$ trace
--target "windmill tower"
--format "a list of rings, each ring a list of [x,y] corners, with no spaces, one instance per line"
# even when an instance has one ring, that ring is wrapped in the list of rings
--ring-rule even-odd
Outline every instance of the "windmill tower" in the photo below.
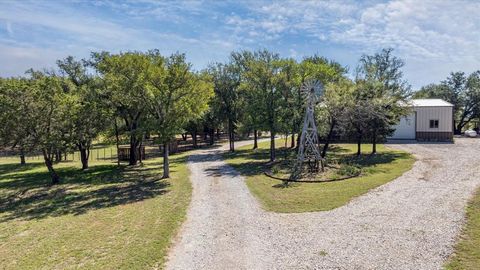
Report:
[[[296,163],[290,178],[292,180],[298,179],[301,175],[305,164],[308,165],[308,172],[318,172],[320,165],[323,172],[323,158],[321,157],[318,145],[318,134],[314,116],[314,108],[321,95],[323,95],[323,85],[318,81],[307,81],[302,86],[301,91],[305,97],[306,107],[306,112],[301,135]]]

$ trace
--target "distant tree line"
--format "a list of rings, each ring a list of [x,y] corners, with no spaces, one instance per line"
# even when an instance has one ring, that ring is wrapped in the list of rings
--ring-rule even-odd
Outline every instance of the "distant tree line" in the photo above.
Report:
[[[83,171],[88,168],[89,156],[93,141],[101,135],[115,134],[118,142],[118,136],[125,136],[129,137],[130,151],[129,165],[135,165],[138,161],[139,150],[147,135],[155,135],[156,142],[164,145],[164,177],[169,177],[168,144],[176,134],[181,133],[188,121],[201,117],[208,109],[208,103],[213,95],[213,85],[211,76],[204,72],[194,72],[182,53],[165,57],[155,50],[143,53],[135,52],[112,54],[105,52],[92,54],[91,59],[78,61],[71,57],[57,61],[58,69],[46,71],[29,70],[25,77],[5,78],[0,81],[0,138],[2,145],[20,148],[21,162],[25,162],[24,154],[33,151],[41,151],[53,185],[61,180],[54,168],[54,163],[60,161],[63,155],[68,151],[77,149],[80,153]]]
[[[195,72],[183,53],[163,57],[158,50],[112,54],[108,52],[92,53],[88,59],[77,60],[72,57],[57,61],[57,68],[45,71],[28,70],[24,77],[0,78],[0,146],[18,148],[23,163],[25,154],[40,150],[54,183],[61,181],[53,167],[67,151],[79,150],[83,169],[87,170],[90,150],[94,141],[100,138],[108,138],[118,143],[127,140],[130,148],[129,165],[138,163],[140,150],[148,137],[164,147],[163,176],[169,178],[169,143],[181,134],[184,139],[190,136],[195,147],[198,134],[204,134],[212,145],[222,131],[227,135],[230,151],[235,151],[235,141],[241,135],[253,135],[253,148],[258,148],[258,134],[266,131],[270,137],[270,161],[276,160],[275,138],[279,135],[289,135],[291,148],[297,147],[305,109],[304,98],[300,90],[303,83],[309,80],[319,80],[324,86],[324,94],[315,111],[322,143],[322,156],[326,155],[333,139],[340,136],[357,142],[357,155],[362,154],[361,144],[367,142],[373,145],[372,153],[376,153],[376,144],[392,133],[392,126],[410,112],[405,103],[413,94],[401,71],[405,63],[393,54],[392,49],[384,49],[377,53],[361,57],[351,77],[347,76],[348,69],[336,62],[317,55],[306,57],[299,61],[265,50],[232,52],[225,63],[213,63],[203,70]],[[440,97],[455,104],[455,120],[457,132],[479,114],[479,71],[467,77],[462,73],[455,73],[440,85],[428,85],[415,94],[416,97]]]

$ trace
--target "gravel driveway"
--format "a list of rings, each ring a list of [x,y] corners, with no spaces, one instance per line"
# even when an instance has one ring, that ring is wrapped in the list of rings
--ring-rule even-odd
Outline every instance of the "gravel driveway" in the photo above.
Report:
[[[395,180],[354,199],[347,205],[330,211],[293,214],[279,214],[264,211],[245,185],[244,179],[221,159],[222,148],[197,151],[189,159],[193,189],[192,201],[185,222],[169,254],[167,269],[440,269],[452,251],[452,247],[463,223],[465,203],[480,184],[480,139],[457,139],[455,144],[407,144],[390,146],[414,153],[418,160],[412,170]],[[252,142],[240,142],[237,146]]]

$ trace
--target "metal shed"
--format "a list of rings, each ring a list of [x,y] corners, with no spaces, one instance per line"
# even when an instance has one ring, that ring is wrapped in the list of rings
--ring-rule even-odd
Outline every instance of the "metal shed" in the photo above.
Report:
[[[413,110],[412,114],[401,118],[399,123],[393,127],[395,130],[394,134],[387,139],[419,140],[418,141],[453,141],[453,105],[441,99],[414,99],[409,102],[407,106],[411,106]]]

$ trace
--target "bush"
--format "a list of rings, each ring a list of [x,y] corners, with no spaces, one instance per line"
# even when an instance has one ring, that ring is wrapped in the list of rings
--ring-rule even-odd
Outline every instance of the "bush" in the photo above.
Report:
[[[346,176],[353,176],[357,175],[361,173],[361,169],[359,167],[351,165],[345,164],[346,165],[342,165],[337,172],[339,175]]]

